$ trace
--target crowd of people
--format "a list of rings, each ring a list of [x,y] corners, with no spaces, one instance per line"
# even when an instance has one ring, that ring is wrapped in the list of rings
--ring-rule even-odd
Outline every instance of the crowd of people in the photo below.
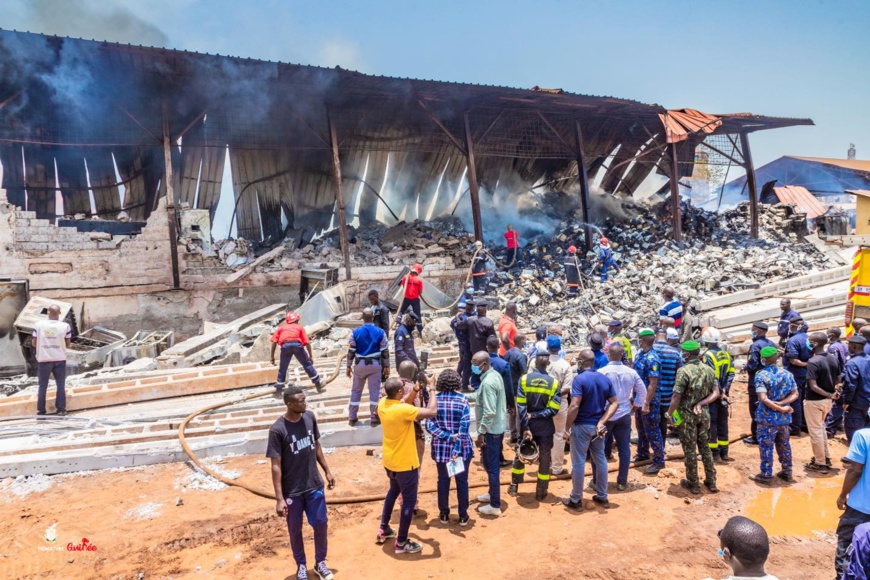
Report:
[[[718,493],[716,465],[731,463],[729,421],[734,364],[718,330],[706,327],[698,340],[681,340],[682,305],[671,287],[665,288],[656,327],[638,329],[636,345],[627,338],[619,321],[595,327],[587,339],[588,346],[572,356],[565,353],[559,324],[536,329],[533,343],[519,329],[517,304],[507,303],[498,324],[487,317],[487,305],[472,288],[463,293],[459,313],[450,321],[460,350],[457,368],[442,371],[434,381],[421,371],[413,336],[421,321],[412,302],[403,305],[398,328],[390,329],[387,310],[374,290],[368,294],[370,306],[362,312],[363,324],[350,336],[346,372],[353,379],[348,416],[351,425],[356,425],[364,387],[368,385],[371,424],[383,428],[383,462],[389,486],[376,539],[380,545],[393,538],[396,554],[417,553],[423,548],[407,536],[415,509],[426,434],[430,434],[430,459],[436,464],[439,521],[451,523],[449,490],[455,479],[459,526],[470,523],[468,473],[476,452],[488,480],[487,492],[476,497],[480,515],[495,517],[502,515],[500,469],[511,467],[510,495],[519,495],[528,467],[537,463],[535,500],[547,498],[551,479],[564,473],[564,455],[571,452],[571,494],[561,500],[567,510],[584,511],[583,492],[591,493],[592,505],[608,509],[608,461],[617,448],[616,490],[625,491],[631,464],[654,476],[665,467],[665,439],[675,431],[682,447],[685,473],[679,484],[691,494]],[[824,476],[832,466],[827,438],[843,429],[851,445],[844,462],[848,469],[838,506],[845,511],[838,527],[837,574],[847,573],[854,536],[866,547],[870,533],[870,481],[865,481],[863,466],[870,447],[870,360],[867,336],[870,329],[860,318],[853,321],[854,334],[844,343],[840,328],[807,334],[807,324],[785,299],[777,328],[778,344],[767,338],[769,327],[765,321],[754,322],[747,364],[751,434],[743,443],[759,446],[759,471],[750,478],[759,485],[793,481],[794,466],[790,438],[808,431],[813,453],[803,468]],[[307,578],[299,528],[303,510],[315,530],[317,573],[322,578],[331,578],[325,563],[325,531],[320,533],[322,486],[316,463],[333,482],[317,442],[319,436],[313,415],[302,413],[304,393],[296,387],[282,390],[288,413],[273,426],[269,447],[279,514],[286,515],[300,578]],[[321,384],[311,364],[310,346],[293,312],[272,339],[282,350],[279,384],[291,356],[297,357],[319,389]],[[743,555],[725,528],[721,538],[723,558],[742,567],[763,565],[758,546]],[[288,473],[299,466],[299,457],[288,458],[288,448],[297,455],[307,448],[308,480]],[[747,520],[734,526],[760,542],[758,530]],[[390,377],[389,333],[392,332],[397,378]],[[397,498],[402,499],[397,531],[389,525]],[[419,271],[414,269],[404,284],[413,292]],[[631,457],[632,421],[639,438]],[[591,480],[586,488],[586,462],[591,463]],[[471,433],[472,402],[477,436]],[[304,424],[292,433],[287,421]],[[780,468],[774,475],[774,449]]]

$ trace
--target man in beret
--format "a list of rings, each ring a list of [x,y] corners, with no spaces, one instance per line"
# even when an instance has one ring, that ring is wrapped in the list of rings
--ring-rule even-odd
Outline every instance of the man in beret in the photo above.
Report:
[[[773,450],[775,446],[782,470],[776,475],[787,482],[792,482],[792,458],[789,427],[793,411],[791,404],[798,400],[799,394],[793,375],[776,364],[780,352],[772,344],[761,349],[759,354],[761,369],[755,374],[755,383],[759,404],[754,414],[757,425],[757,437],[761,461],[760,473],[749,478],[762,485],[769,485],[773,477]]]
[[[850,357],[845,366],[842,379],[843,381],[844,425],[847,438],[850,443],[855,432],[869,425],[867,413],[870,406],[870,358],[865,353],[866,339],[860,335],[853,335],[848,341]]]
[[[751,328],[750,333],[752,340],[748,355],[748,360],[745,366],[748,376],[749,412],[751,419],[751,436],[744,439],[744,443],[751,445],[757,445],[757,433],[756,410],[758,407],[758,397],[755,384],[756,378],[756,373],[762,368],[760,352],[764,347],[776,347],[775,343],[766,337],[769,329],[768,324],[762,321],[758,321],[753,324]]]
[[[654,475],[664,468],[664,442],[660,426],[661,420],[661,399],[659,391],[659,384],[661,372],[659,359],[653,348],[656,337],[655,331],[648,328],[642,328],[638,333],[638,337],[640,348],[635,357],[634,368],[646,386],[647,392],[644,401],[635,401],[635,406],[640,405],[635,414],[635,421],[638,434],[638,443],[636,461],[641,461],[650,458],[650,447],[652,450],[652,464],[646,470],[647,474]]]
[[[705,477],[704,484],[711,493],[717,493],[716,474],[712,452],[708,445],[710,418],[707,406],[717,400],[719,396],[715,373],[711,368],[700,361],[700,344],[693,340],[684,342],[681,346],[686,364],[677,371],[672,398],[666,416],[676,426],[685,457],[686,479],[680,480],[680,485],[694,494],[700,494],[697,463],[697,453],[699,449],[704,467]]]

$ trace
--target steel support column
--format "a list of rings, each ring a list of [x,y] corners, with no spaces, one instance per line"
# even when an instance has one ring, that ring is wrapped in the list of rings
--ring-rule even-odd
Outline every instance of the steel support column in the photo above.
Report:
[[[581,204],[584,222],[588,225],[584,228],[585,234],[584,240],[585,248],[587,252],[592,250],[592,233],[590,225],[589,204],[589,193],[587,169],[586,169],[583,150],[584,149],[582,133],[579,121],[575,121],[575,129],[576,151],[578,170],[578,177],[580,186],[581,198]]]
[[[672,223],[672,232],[673,240],[678,243],[682,241],[681,222],[681,208],[679,190],[679,173],[678,168],[677,143],[672,143],[670,149],[671,163],[670,180],[672,213],[671,211]]]
[[[344,260],[346,272],[346,279],[350,280],[352,276],[349,248],[346,215],[346,206],[343,191],[340,161],[337,134],[334,122],[332,117],[328,112],[328,120],[333,162],[333,172],[335,183],[335,197],[338,208],[338,221],[339,228],[340,244]]]
[[[758,238],[759,232],[758,197],[756,178],[747,133],[740,133],[740,140],[742,152],[742,156],[744,160],[744,168],[746,172],[749,198],[750,218],[750,234],[752,238]]]
[[[164,103],[163,128],[163,145],[165,169],[163,178],[165,183],[166,199],[166,205],[168,217],[171,267],[172,269],[173,289],[180,289],[180,276],[178,258],[178,245],[176,199],[174,192],[172,156],[169,127],[168,119],[166,115],[166,108]]]
[[[471,133],[468,113],[466,111],[463,116],[465,133],[466,145],[467,174],[469,185],[470,196],[475,238],[479,241],[483,241],[483,234],[478,184],[473,147],[473,141]]]

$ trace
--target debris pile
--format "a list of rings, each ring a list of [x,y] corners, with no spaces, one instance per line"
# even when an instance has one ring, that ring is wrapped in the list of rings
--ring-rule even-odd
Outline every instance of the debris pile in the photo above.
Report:
[[[624,221],[608,218],[600,228],[593,225],[595,252],[577,254],[581,273],[581,290],[579,298],[568,298],[563,266],[569,245],[582,246],[587,225],[575,220],[563,221],[555,235],[538,237],[523,248],[523,258],[512,271],[499,271],[489,279],[490,293],[495,293],[501,303],[511,300],[527,305],[523,315],[535,324],[557,321],[569,328],[587,329],[613,319],[622,320],[627,330],[656,323],[662,302],[661,289],[672,285],[684,303],[702,299],[711,294],[728,293],[837,266],[829,257],[800,236],[807,233],[805,216],[793,213],[788,206],[760,206],[760,239],[749,238],[748,202],[724,213],[706,212],[685,203],[683,220],[687,233],[684,244],[671,242],[669,215],[665,202],[647,208],[627,199],[623,208],[630,218]],[[614,255],[621,268],[619,273],[609,271],[607,284],[600,283],[600,268],[597,257],[598,241],[603,234],[609,238]]]

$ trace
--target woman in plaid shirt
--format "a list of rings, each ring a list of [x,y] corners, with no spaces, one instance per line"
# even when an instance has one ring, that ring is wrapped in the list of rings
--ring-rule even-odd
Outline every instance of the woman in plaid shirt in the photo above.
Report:
[[[468,471],[470,461],[474,454],[472,442],[469,434],[470,414],[468,399],[459,392],[461,385],[461,377],[455,370],[445,370],[439,376],[436,383],[437,398],[437,418],[426,420],[425,427],[432,435],[431,456],[436,463],[438,475],[438,503],[440,514],[439,518],[442,523],[449,523],[449,502],[450,480],[446,465],[456,457],[462,457],[466,470],[455,475],[459,508],[459,525],[466,526],[469,521],[468,510],[469,502]]]

